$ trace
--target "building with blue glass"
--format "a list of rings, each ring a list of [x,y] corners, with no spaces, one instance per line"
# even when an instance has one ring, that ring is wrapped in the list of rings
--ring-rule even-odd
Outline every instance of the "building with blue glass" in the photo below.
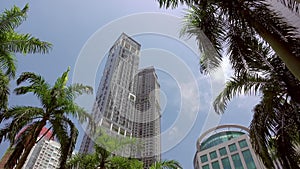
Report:
[[[263,164],[256,155],[252,149],[248,134],[249,130],[245,127],[237,125],[223,125],[210,129],[201,135],[197,141],[197,151],[194,158],[194,168],[197,169],[265,169]]]

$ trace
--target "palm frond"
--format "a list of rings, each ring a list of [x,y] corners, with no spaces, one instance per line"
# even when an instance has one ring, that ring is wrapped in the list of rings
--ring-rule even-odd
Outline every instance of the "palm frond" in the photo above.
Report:
[[[268,4],[261,3],[261,4],[256,6],[253,10],[252,14],[253,22],[258,23],[259,23],[266,29],[263,31],[272,32],[274,38],[276,37],[277,39],[281,41],[285,44],[289,45],[285,46],[288,50],[292,52],[296,57],[300,57],[300,51],[299,47],[300,43],[299,33],[295,27],[290,25],[285,18],[282,17],[277,11],[271,10]],[[277,53],[278,53],[277,49],[273,47],[273,50]],[[259,31],[259,28],[254,30]],[[261,37],[262,36],[264,34],[260,34]],[[264,16],[265,17],[260,17],[260,16]]]
[[[10,52],[27,54],[28,53],[43,53],[41,54],[47,53],[49,52],[52,46],[49,42],[42,41],[37,38],[33,37],[29,34],[20,34],[13,31],[9,31],[11,32],[6,32],[2,35],[5,37],[0,43],[0,48],[3,49],[4,49]]]
[[[78,135],[78,131],[76,127],[71,120],[63,116],[56,116],[56,118],[50,119],[50,122],[52,126],[53,130],[53,132],[58,139],[61,145],[60,152],[61,150],[60,164],[60,168],[63,169],[64,169],[68,158],[71,154],[75,146],[77,137]]]
[[[181,165],[179,164],[180,163],[174,160],[166,160],[162,162],[162,163],[163,168],[165,168],[168,169],[166,168],[173,169],[182,169]]]
[[[272,139],[272,133],[269,132],[273,130],[273,129],[270,130],[269,126],[273,127],[274,122],[270,116],[273,114],[269,114],[265,109],[263,104],[259,104],[258,106],[257,104],[254,110],[254,114],[250,127],[250,132],[249,132],[251,140],[252,145],[255,151],[263,160],[262,160],[264,164],[267,168],[273,169],[274,167],[272,156],[269,152],[270,148],[269,142],[268,140]]]
[[[75,99],[79,96],[83,94],[93,94],[93,88],[90,86],[83,85],[83,84],[82,84],[77,83],[73,84],[67,87],[66,92],[66,97],[70,99],[70,100],[74,100]]]
[[[197,4],[198,2],[199,1],[191,0],[158,0],[160,7],[160,8],[164,7],[166,8],[170,8],[168,7],[174,8],[178,7],[179,4],[183,5],[184,4],[188,5],[189,6],[193,4]]]
[[[8,97],[10,93],[9,86],[9,79],[6,75],[5,76],[1,70],[0,71],[0,111],[5,111],[7,109],[8,101]]]
[[[17,80],[17,85],[19,85],[23,82],[28,81],[30,83],[35,84],[39,85],[37,84],[42,84],[46,83],[43,77],[34,73],[30,72],[23,72],[19,77]]]
[[[300,139],[299,134],[299,106],[290,104],[289,105],[286,101],[274,108],[278,109],[276,115],[277,124],[276,129],[276,133],[275,148],[278,159],[282,162],[284,168],[300,168],[300,166],[297,166],[300,161],[294,148],[294,142]]]
[[[19,8],[15,6],[12,8],[8,10],[5,10],[0,16],[0,33],[12,30],[19,26],[26,18],[29,7],[27,3],[24,8],[22,10]]]
[[[156,162],[150,166],[150,169],[182,169],[181,165],[179,164],[180,163],[174,160],[165,160],[161,162]]]
[[[6,51],[0,49],[0,69],[4,71],[5,71],[5,75],[6,75],[11,79],[15,78],[16,68],[16,59],[14,55]]]
[[[66,84],[68,80],[68,75],[70,71],[70,67],[68,67],[67,71],[64,72],[61,77],[58,78],[55,83],[53,87],[53,89],[58,90],[60,90],[66,88]]]
[[[181,31],[181,36],[187,36],[188,38],[195,37],[197,42],[199,46],[199,49],[202,54],[200,62],[201,71],[205,73],[212,71],[216,68],[219,67],[222,60],[221,51],[222,53],[222,39],[225,33],[224,27],[224,23],[213,14],[217,9],[212,5],[208,6],[192,6],[190,10],[186,12],[184,26]]]
[[[300,0],[276,0],[281,3],[290,10],[295,13],[299,15],[300,15]]]
[[[238,78],[233,77],[231,80],[226,83],[226,87],[225,88],[216,98],[213,103],[214,108],[217,113],[219,114],[224,112],[226,108],[228,102],[237,95],[244,94],[257,94],[266,81],[267,80],[257,75],[249,75],[245,75]]]
[[[33,107],[15,107],[10,109],[6,112],[1,114],[1,122],[3,119],[6,120],[12,119],[11,122],[7,123],[4,128],[1,128],[0,133],[0,142],[2,142],[2,140],[9,140],[12,145],[13,143],[14,145],[16,136],[31,128],[35,125],[35,123],[43,117],[42,114],[43,110]]]
[[[61,110],[61,111],[71,115],[75,118],[81,123],[85,122],[89,122],[89,125],[93,128],[95,128],[95,123],[91,115],[92,114],[87,113],[87,111],[83,108],[78,105],[74,102],[68,102],[70,103],[65,103]]]
[[[50,86],[45,80],[43,77],[34,73],[28,72],[23,72],[19,77],[17,80],[17,85],[19,85],[24,82],[27,81],[32,84],[27,86],[22,86],[15,88],[14,92],[18,95],[21,95],[26,94],[31,92],[37,96],[41,101],[44,106],[44,107],[48,105],[49,107],[51,98],[50,91]]]
[[[38,116],[42,116],[44,112],[42,108],[29,106],[15,106],[0,114],[0,124],[3,120],[7,120],[11,118],[15,120],[21,120],[25,118],[33,118]],[[19,121],[15,121],[17,122]]]

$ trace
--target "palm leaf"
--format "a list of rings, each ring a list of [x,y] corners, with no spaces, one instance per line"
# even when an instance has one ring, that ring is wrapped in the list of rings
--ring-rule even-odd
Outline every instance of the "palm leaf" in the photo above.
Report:
[[[237,78],[233,77],[231,80],[226,83],[226,86],[224,90],[218,95],[214,101],[213,105],[216,112],[220,114],[220,113],[224,113],[225,110],[228,102],[234,97],[237,95],[244,94],[258,94],[258,93],[266,82],[268,82],[263,78],[257,75],[251,75],[253,76],[248,75],[244,75]]]
[[[60,168],[63,169],[66,167],[65,165],[67,161],[67,159],[71,154],[75,146],[77,137],[78,135],[78,131],[74,124],[73,124],[71,120],[63,116],[57,115],[56,116],[56,117],[52,119],[50,119],[50,122],[52,126],[53,130],[53,132],[58,139],[61,145],[60,152],[61,150],[60,164]],[[70,132],[67,131],[70,130]]]
[[[9,10],[5,10],[0,16],[0,33],[12,30],[19,26],[26,18],[27,17],[26,13],[27,13],[29,7],[27,3],[24,8],[22,10],[21,9],[15,6]]]
[[[88,121],[89,122],[89,126],[92,127],[89,129],[94,130],[95,128],[95,124],[93,123],[95,123],[91,115],[83,108],[79,106],[75,103],[68,105],[67,106],[65,110],[69,113],[74,117],[79,120],[80,124],[81,123]]]
[[[68,80],[68,75],[70,71],[70,67],[68,67],[67,71],[64,72],[61,77],[58,78],[55,83],[53,87],[53,89],[57,90],[61,90],[65,88],[66,88],[66,84]]]
[[[4,138],[4,140],[8,139],[12,145],[13,143],[14,145],[16,135],[25,128],[28,128],[28,126],[32,126],[32,123],[36,123],[35,122],[43,117],[43,109],[38,108],[34,107],[29,107],[18,106],[20,107],[15,107],[11,108],[6,112],[0,114],[0,121],[12,119],[11,123],[6,124],[6,126],[0,130],[0,141],[1,143]]]
[[[214,13],[217,9],[212,5],[208,6],[192,6],[190,10],[188,10],[185,16],[185,20],[183,29],[181,31],[181,36],[186,36],[189,38],[193,36],[195,37],[197,42],[199,46],[199,49],[202,54],[200,62],[201,71],[206,73],[213,70],[218,67],[219,67],[222,60],[221,51],[222,53],[222,37],[224,36],[225,32],[223,25],[224,25],[221,20],[217,19]]]
[[[271,135],[269,128],[265,126],[273,126],[274,122],[270,116],[266,111],[266,110],[262,104],[256,106],[254,110],[254,114],[250,127],[250,136],[252,145],[255,151],[263,160],[262,160],[265,166],[271,169],[274,168],[273,160],[271,156],[271,154],[269,154],[269,144],[268,139],[269,141],[272,137],[272,133]]]
[[[32,85],[36,84],[37,84],[37,85],[46,83],[43,77],[34,73],[30,72],[23,72],[19,77],[17,80],[17,85],[19,85],[24,82],[27,81],[30,83],[34,84]]]
[[[9,78],[10,79],[15,78],[16,68],[16,59],[14,55],[4,50],[1,50],[0,48],[0,69],[4,71],[5,71],[5,76],[6,74]]]
[[[14,92],[18,95],[21,95],[26,94],[31,92],[37,96],[41,101],[44,107],[51,105],[50,100],[51,102],[50,90],[50,86],[45,80],[43,77],[34,73],[28,72],[23,72],[19,77],[17,80],[17,85],[19,85],[27,81],[28,82],[32,84],[27,86],[22,86],[15,88]]]
[[[73,100],[77,98],[79,96],[83,94],[93,94],[93,88],[90,86],[83,85],[83,84],[76,83],[74,84],[73,84],[67,87],[66,92],[66,97],[71,100]]]
[[[174,8],[178,7],[179,4],[187,4],[188,6],[198,2],[199,1],[189,0],[158,0],[160,7],[170,8],[168,7]]]
[[[300,0],[276,0],[281,3],[285,6],[290,10],[293,12],[298,14],[299,16],[300,12]]]
[[[151,165],[149,169],[182,169],[181,165],[179,164],[180,163],[174,160],[167,160],[160,162],[156,162],[152,165]]]
[[[4,49],[10,52],[27,54],[28,53],[40,53],[45,54],[43,53],[48,53],[52,46],[50,43],[42,41],[37,38],[33,37],[29,34],[20,34],[13,31],[9,31],[2,35],[5,37],[0,43],[0,48],[3,49]]]
[[[1,70],[0,71],[0,101],[1,99],[0,104],[0,111],[2,111],[6,109],[8,104],[8,97],[10,92],[9,91],[9,79],[6,75],[5,76]]]

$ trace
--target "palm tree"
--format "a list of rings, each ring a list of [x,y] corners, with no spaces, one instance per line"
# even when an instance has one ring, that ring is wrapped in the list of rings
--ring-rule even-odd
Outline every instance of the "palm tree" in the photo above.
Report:
[[[227,43],[229,47],[228,54],[232,63],[239,56],[239,60],[243,60],[242,55],[240,55],[238,50],[236,51],[231,50],[233,45],[231,44],[241,44],[233,38],[237,35],[242,35],[246,33],[252,36],[250,37],[264,42],[269,45],[272,49],[286,65],[287,67],[297,79],[300,79],[300,40],[297,30],[286,22],[274,11],[270,10],[269,5],[262,0],[249,1],[247,0],[239,1],[235,0],[231,1],[217,0],[207,1],[209,0],[158,0],[160,6],[168,8],[171,7],[175,8],[180,3],[187,5],[189,9],[185,17],[185,26],[182,32],[183,34],[196,37],[200,50],[203,54],[200,63],[202,70],[206,72],[219,66],[222,59],[223,45]],[[233,52],[239,53],[239,55],[234,55]],[[235,62],[231,64],[235,67]],[[238,49],[244,49],[237,46]],[[239,65],[243,63],[244,62],[240,62]]]
[[[152,165],[151,165],[149,169],[182,169],[181,165],[179,164],[180,163],[174,160],[164,160],[166,161],[156,162]]]
[[[77,97],[85,93],[90,94],[92,93],[92,88],[78,83],[67,86],[68,75],[70,68],[68,70],[62,74],[62,76],[58,78],[53,86],[52,86],[45,81],[43,77],[34,73],[28,72],[23,72],[17,80],[17,86],[24,82],[28,82],[28,85],[17,87],[14,91],[17,95],[21,95],[29,93],[33,93],[40,101],[42,107],[24,106],[15,106],[0,114],[0,123],[7,120],[7,124],[0,131],[0,143],[4,140],[10,140],[11,146],[15,146],[14,151],[6,164],[6,168],[12,168],[16,165],[15,169],[21,169],[28,155],[35,143],[37,143],[39,134],[44,126],[49,126],[53,132],[53,137],[57,138],[61,145],[60,169],[64,169],[67,158],[72,152],[76,142],[78,131],[71,119],[68,116],[72,116],[76,118],[81,122],[84,122],[88,120],[91,122],[89,114],[81,107],[74,102]],[[16,141],[15,137],[22,129],[22,132]]]
[[[300,83],[287,69],[284,64],[277,56],[273,54],[268,47],[264,47],[262,43],[257,42],[252,45],[247,47],[249,54],[244,57],[246,61],[243,67],[235,67],[235,77],[226,83],[226,87],[219,95],[214,102],[214,107],[217,113],[222,113],[225,111],[227,103],[235,96],[241,94],[257,94],[261,95],[261,102],[255,106],[253,120],[251,121],[250,132],[250,137],[255,150],[263,160],[267,168],[274,168],[274,156],[284,168],[297,168],[300,159],[294,148],[300,141],[299,131],[300,129],[300,99],[299,97]]]
[[[95,152],[91,154],[77,154],[70,158],[67,163],[68,168],[73,169],[125,169],[123,168],[130,169],[142,169],[143,167],[143,163],[135,159],[125,158],[127,157],[116,156],[102,147],[96,144],[95,145]]]
[[[270,157],[269,148],[269,140],[275,137],[276,141],[274,143],[276,152],[280,162],[285,168],[291,168],[294,164],[297,168],[297,157],[294,152],[294,147],[295,143],[299,143],[299,115],[300,95],[299,91],[300,87],[299,78],[299,70],[291,70],[296,67],[300,68],[298,53],[300,49],[299,47],[300,39],[296,37],[297,33],[295,29],[289,25],[265,4],[261,1],[224,1],[218,0],[208,1],[204,0],[198,1],[174,0],[170,1],[166,0],[159,0],[161,6],[170,7],[176,7],[179,3],[183,3],[189,6],[190,8],[186,16],[186,25],[182,32],[190,36],[195,36],[198,42],[200,50],[204,53],[200,62],[202,70],[207,72],[219,66],[222,59],[222,48],[227,45],[226,49],[234,72],[234,76],[227,84],[225,90],[215,99],[214,106],[216,112],[223,113],[227,104],[235,95],[247,93],[254,94],[261,94],[262,99],[260,104],[254,109],[254,117],[251,123],[250,132],[252,143],[256,151],[262,158],[268,168],[272,168],[273,163]],[[291,46],[287,47],[287,42],[291,42]],[[291,58],[295,59],[291,65]],[[294,52],[294,56],[288,55]]]
[[[27,13],[29,8],[27,4],[22,10],[15,6],[9,10],[5,10],[0,16],[0,67],[1,65],[0,72],[0,111],[6,109],[8,103],[9,87],[9,81],[15,77],[16,69],[16,59],[14,53],[20,53],[24,54],[29,53],[46,53],[50,50],[52,45],[47,42],[41,41],[37,38],[33,37],[29,34],[22,34],[15,32],[15,29],[22,24],[22,23],[27,17]]]

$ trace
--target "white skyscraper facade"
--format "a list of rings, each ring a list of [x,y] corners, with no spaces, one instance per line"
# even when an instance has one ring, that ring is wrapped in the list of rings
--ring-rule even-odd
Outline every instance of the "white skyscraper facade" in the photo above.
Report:
[[[141,45],[130,37],[123,33],[113,45],[109,51],[108,56],[102,77],[97,92],[92,114],[98,126],[108,134],[112,136],[132,138],[133,137],[140,138],[149,135],[160,135],[160,118],[156,119],[158,121],[149,122],[147,126],[149,130],[143,132],[139,135],[136,128],[140,126],[136,124],[144,123],[140,120],[145,116],[141,116],[141,112],[148,116],[153,116],[158,113],[160,114],[159,103],[159,91],[154,89],[159,89],[159,85],[157,79],[154,68],[151,69],[152,79],[144,82],[151,85],[145,92],[149,94],[156,91],[153,99],[153,103],[158,104],[157,108],[146,111],[140,109],[141,101],[140,97],[142,92],[139,86],[141,84],[139,80],[136,80],[136,76],[140,77],[138,71],[139,61],[139,57]],[[92,139],[88,133],[84,136],[80,149],[80,153],[89,153],[93,152],[94,146],[93,137]],[[160,138],[155,142],[150,144],[157,145],[149,149],[150,143],[146,147],[142,147],[141,152],[145,152],[147,148],[147,154],[151,154],[150,151],[154,154],[159,154],[160,158]],[[128,157],[129,156],[142,159],[129,145],[116,154]],[[150,79],[147,73],[147,79]],[[153,95],[149,95],[149,99]],[[156,131],[150,130],[150,128]]]
[[[112,133],[131,137],[132,133],[134,110],[134,106],[135,96],[133,93],[134,77],[137,72],[138,68],[139,60],[140,44],[135,41],[123,33],[114,44],[110,49],[105,67],[99,86],[96,96],[96,100],[94,104],[93,111],[93,117],[99,127],[100,125],[103,129],[107,129],[107,131]],[[80,148],[80,152],[87,153],[92,152],[94,148],[94,144],[91,138],[87,135],[85,135],[82,144]]]
[[[60,167],[60,143],[50,139],[43,138],[37,143],[35,145],[31,151],[23,167],[23,169],[56,169]]]
[[[136,107],[134,128],[133,135],[137,140],[142,148],[136,152],[136,157],[140,159],[145,163],[144,167],[147,168],[156,161],[160,161],[161,157],[160,154],[161,150],[160,139],[160,119],[161,115],[160,102],[160,94],[159,92],[160,86],[158,82],[158,78],[155,72],[154,67],[149,67],[147,68],[141,69],[135,77],[135,83]]]

